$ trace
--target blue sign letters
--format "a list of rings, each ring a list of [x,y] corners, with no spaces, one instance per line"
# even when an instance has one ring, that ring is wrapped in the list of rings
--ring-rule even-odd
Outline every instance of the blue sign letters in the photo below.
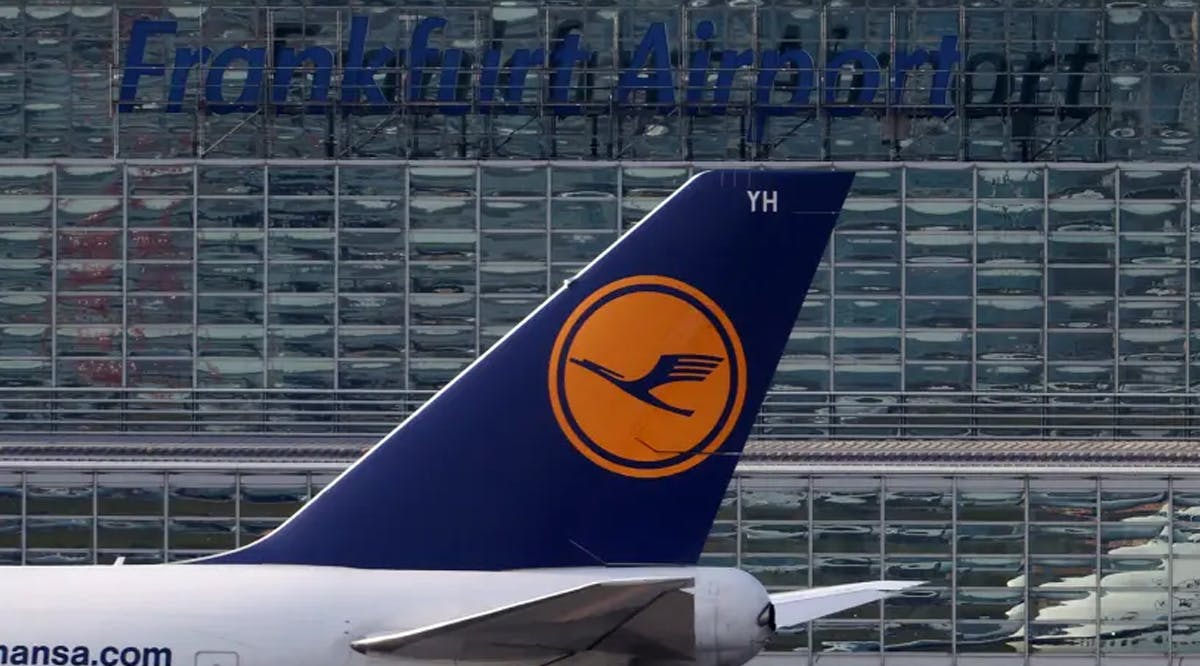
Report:
[[[346,113],[391,113],[404,104],[418,112],[452,114],[529,112],[530,105],[540,102],[554,115],[603,114],[612,106],[648,108],[664,114],[723,115],[735,104],[750,110],[753,136],[760,137],[769,117],[805,113],[819,107],[834,116],[858,116],[870,108],[905,103],[902,94],[911,72],[928,65],[933,71],[927,99],[916,105],[925,116],[951,114],[951,70],[961,59],[957,35],[944,35],[935,51],[918,48],[909,53],[897,53],[891,67],[881,67],[879,56],[858,48],[827,54],[824,72],[816,71],[820,57],[801,49],[713,51],[708,45],[674,61],[666,23],[651,23],[625,61],[610,99],[601,99],[581,81],[596,59],[574,32],[555,39],[548,54],[545,48],[485,51],[478,63],[474,52],[435,46],[448,21],[440,16],[419,20],[403,48],[368,48],[369,18],[353,16],[340,72],[334,47],[310,46],[301,50],[277,44],[269,54],[266,46],[236,46],[216,52],[205,46],[178,46],[170,63],[149,61],[147,51],[152,41],[177,34],[177,21],[139,20],[133,24],[123,63],[118,110],[124,113],[153,110],[181,113],[188,90],[197,90],[202,112],[218,114],[255,112],[273,107],[276,112],[329,113],[333,108]],[[734,81],[740,69],[756,67],[752,90],[746,99],[733,99]],[[709,44],[717,36],[713,22],[703,19],[694,28],[696,43]],[[537,102],[530,102],[530,80],[540,69],[546,73]],[[231,70],[245,71],[238,93],[232,93],[226,79]],[[165,104],[146,90],[157,83],[166,86]],[[293,93],[303,77],[308,93],[298,102]],[[205,77],[189,86],[190,78],[200,65]],[[813,101],[819,83],[821,99]],[[846,85],[846,75],[852,75],[853,85]],[[676,72],[675,61],[687,67]]]

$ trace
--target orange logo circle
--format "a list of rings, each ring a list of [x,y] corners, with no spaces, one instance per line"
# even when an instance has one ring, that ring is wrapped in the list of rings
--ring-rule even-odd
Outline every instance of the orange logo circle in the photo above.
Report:
[[[598,465],[617,474],[646,478],[673,476],[698,464],[725,443],[743,408],[746,382],[746,364],[742,344],[730,319],[712,299],[688,284],[662,276],[636,276],[612,282],[589,296],[572,312],[556,338],[550,361],[549,386],[552,408],[558,424],[574,448]]]

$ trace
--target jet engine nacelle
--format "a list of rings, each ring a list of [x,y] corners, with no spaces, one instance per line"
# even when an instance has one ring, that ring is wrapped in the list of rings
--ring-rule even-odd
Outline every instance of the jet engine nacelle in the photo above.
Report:
[[[741,666],[760,652],[774,631],[773,613],[768,593],[753,576],[739,569],[713,568],[696,570],[694,591],[696,662],[697,666]]]

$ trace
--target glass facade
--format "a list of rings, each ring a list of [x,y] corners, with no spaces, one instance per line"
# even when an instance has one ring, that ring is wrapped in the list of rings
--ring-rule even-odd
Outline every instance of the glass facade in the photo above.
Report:
[[[983,436],[1190,436],[1200,405],[1193,393],[1192,209],[1200,161],[1200,7],[1192,2],[783,0],[751,3],[599,0],[577,3],[417,2],[399,6],[232,0],[220,2],[11,4],[0,11],[0,262],[0,429],[384,431],[486,349],[551,291],[696,170],[722,165],[848,167],[860,174],[787,350],[756,436],[962,436],[961,419],[1008,411],[971,432]],[[860,420],[896,406],[920,432]],[[1039,426],[1019,421],[1031,399],[1041,411]]]
[[[383,434],[695,172],[718,166],[848,168],[859,174],[795,328],[753,435],[777,439],[847,437],[1200,437],[1200,294],[1191,288],[1200,233],[1200,6],[1193,2],[862,0],[491,2],[328,3],[182,0],[176,3],[9,3],[0,9],[0,433],[90,430]],[[1158,472],[823,470],[745,467],[737,474],[706,547],[706,563],[744,567],[774,590],[888,577],[928,581],[902,596],[810,623],[771,646],[789,659],[934,664],[1070,659],[1197,658],[1200,476],[1187,468]],[[271,530],[339,472],[340,466],[160,464],[68,469],[33,464],[0,469],[0,565],[170,562],[245,544]]]
[[[260,429],[270,399],[294,406],[290,425],[303,428],[304,401],[337,397],[369,433],[386,431],[399,414],[447,381],[691,174],[718,163],[273,161],[108,161],[27,161],[0,167],[0,398],[8,400],[2,427],[26,430],[75,419],[88,428],[119,410],[130,427],[170,427],[182,400],[208,400],[188,414],[187,430]],[[773,436],[825,435],[820,419],[828,401],[876,405],[929,396],[947,405],[989,396],[995,406],[1082,395],[1061,431],[1072,436],[1111,436],[1099,416],[1113,411],[1105,396],[1191,406],[1188,395],[1199,378],[1195,323],[1200,296],[1192,287],[1200,166],[1153,164],[838,163],[859,173],[777,373],[764,420]],[[41,402],[48,388],[64,400],[88,397],[70,409]],[[1093,423],[1079,403],[1098,399]],[[330,414],[320,411],[309,420],[314,429]]]
[[[1139,159],[1196,161],[1198,152],[1198,9],[1193,2],[1004,1],[781,0],[762,3],[595,0],[579,3],[495,3],[488,0],[427,1],[386,6],[240,0],[212,3],[189,1],[171,4],[75,2],[50,6],[10,4],[0,11],[0,157],[179,157],[744,160],[904,159],[1101,161]]]
[[[1086,473],[1077,469],[995,472],[872,471],[870,467],[842,471],[745,467],[734,478],[705,549],[704,564],[743,567],[771,589],[781,590],[881,578],[926,581],[923,585],[896,597],[819,620],[779,638],[771,650],[823,653],[922,653],[935,663],[937,656],[1033,653],[1052,655],[1190,655],[1198,652],[1194,623],[1200,559],[1195,537],[1200,505],[1200,477],[1195,471]],[[279,524],[340,471],[340,465],[253,465],[239,472],[216,464],[186,470],[165,464],[49,470],[36,464],[0,470],[0,560],[7,564],[57,564],[110,563],[123,556],[128,564],[174,561],[249,543]]]

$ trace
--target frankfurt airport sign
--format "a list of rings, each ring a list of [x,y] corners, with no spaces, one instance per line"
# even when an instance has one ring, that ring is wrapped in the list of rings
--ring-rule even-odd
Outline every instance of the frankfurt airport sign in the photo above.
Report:
[[[118,110],[125,113],[139,111],[182,112],[193,71],[202,66],[203,80],[195,80],[204,112],[218,114],[257,112],[268,102],[279,112],[328,113],[332,107],[347,113],[390,114],[405,104],[442,114],[530,114],[526,91],[532,77],[545,76],[540,104],[556,115],[600,114],[614,107],[650,108],[661,113],[725,115],[733,102],[752,108],[758,133],[769,116],[796,115],[818,108],[833,116],[859,116],[868,108],[903,104],[908,112],[942,117],[956,111],[951,95],[951,71],[957,66],[991,75],[991,90],[972,90],[969,76],[964,91],[957,91],[976,116],[1007,113],[1012,92],[1019,92],[1017,106],[1033,104],[1043,69],[1065,71],[1068,78],[1063,107],[1078,116],[1084,67],[1098,58],[1083,46],[1057,63],[1054,56],[1031,55],[1021,66],[1020,85],[1014,86],[1007,61],[1002,53],[975,53],[963,64],[957,35],[943,35],[937,45],[896,54],[890,67],[881,67],[880,58],[864,49],[847,49],[828,54],[819,81],[815,54],[796,48],[756,51],[699,49],[674,60],[666,23],[650,23],[619,71],[610,99],[599,99],[580,83],[595,59],[576,33],[563,36],[547,53],[545,48],[490,49],[476,63],[473,51],[435,46],[437,34],[448,26],[444,17],[427,17],[415,25],[406,48],[369,48],[369,18],[359,15],[351,20],[349,37],[340,68],[334,47],[310,46],[301,50],[278,44],[268,56],[266,47],[235,46],[217,52],[203,45],[176,47],[171,63],[153,61],[147,52],[154,41],[177,35],[177,21],[141,20],[134,22],[123,61]],[[933,73],[924,100],[902,100],[906,79],[921,67]],[[748,99],[731,100],[737,72],[749,67],[753,81]],[[697,22],[693,33],[697,43],[710,43],[716,36],[713,22]],[[307,77],[307,97],[299,102],[289,96],[302,77]],[[407,70],[404,85],[385,82],[400,66]],[[166,99],[147,99],[151,86],[167,90]],[[854,86],[838,85],[847,67],[853,70]],[[241,69],[240,81],[227,75]]]

